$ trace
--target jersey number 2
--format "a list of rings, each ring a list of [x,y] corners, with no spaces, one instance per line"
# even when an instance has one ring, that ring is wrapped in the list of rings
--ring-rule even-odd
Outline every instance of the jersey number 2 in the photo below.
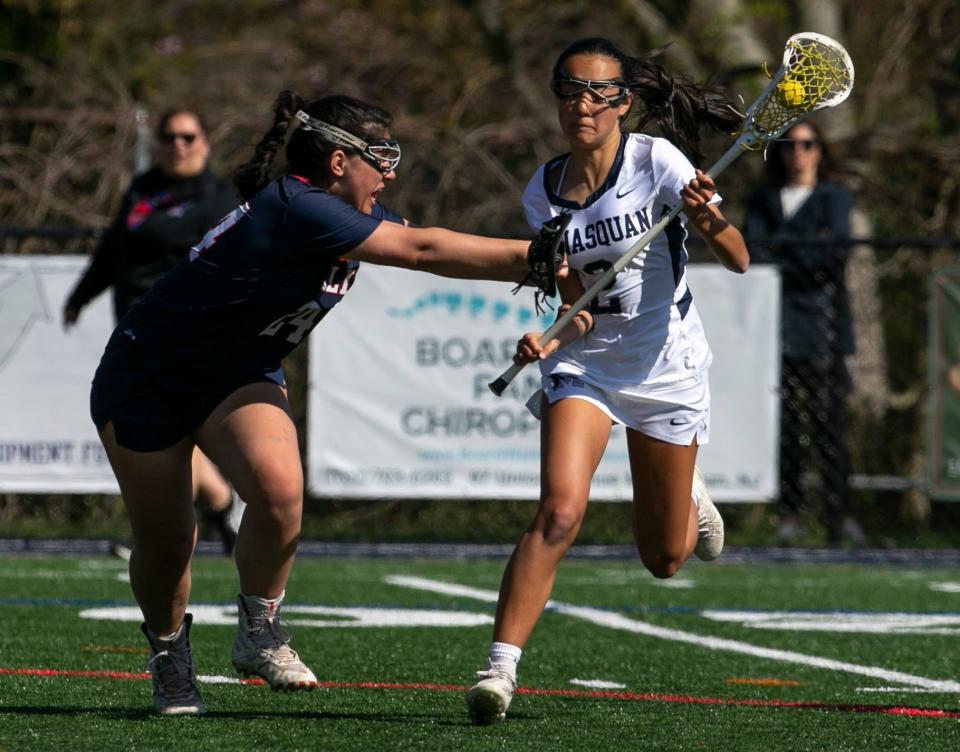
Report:
[[[605,305],[599,304],[599,297],[595,297],[589,304],[589,310],[593,313],[622,313],[621,308],[620,301],[618,296],[607,296]],[[602,273],[611,268],[613,264],[606,260],[597,260],[584,266],[583,271],[588,274]],[[615,282],[615,277],[610,282],[604,289],[608,289],[612,288]]]

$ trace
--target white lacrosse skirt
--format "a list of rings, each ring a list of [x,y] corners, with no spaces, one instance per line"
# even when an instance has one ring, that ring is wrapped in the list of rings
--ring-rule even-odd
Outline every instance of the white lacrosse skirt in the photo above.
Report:
[[[591,332],[541,363],[542,387],[527,402],[527,407],[536,417],[541,418],[542,399],[550,404],[565,398],[583,399],[599,408],[614,422],[669,443],[688,446],[695,437],[699,446],[709,444],[710,402],[708,371],[712,358],[695,305],[691,305],[682,321],[676,308],[672,309],[672,336],[651,362],[638,362],[637,352],[644,349],[630,345],[631,333],[649,339],[649,330],[634,318],[608,314],[595,316],[595,327]]]

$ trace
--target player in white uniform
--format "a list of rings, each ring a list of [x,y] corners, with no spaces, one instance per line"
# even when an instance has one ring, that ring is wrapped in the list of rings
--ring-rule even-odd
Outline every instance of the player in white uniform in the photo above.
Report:
[[[712,356],[686,281],[685,223],[680,217],[633,259],[591,306],[592,330],[551,355],[541,365],[546,396],[551,403],[563,396],[577,395],[592,402],[615,421],[665,441],[687,444],[696,436],[698,445],[708,443],[709,401],[705,378]],[[550,184],[560,185],[571,157],[565,154],[540,167],[524,191],[523,202],[529,224],[536,227],[563,211],[573,214],[566,235],[569,265],[577,272],[583,288],[589,288],[645,231],[678,202],[683,189],[694,176],[694,168],[678,149],[665,139],[638,134],[621,135],[610,177],[583,205],[558,196]],[[540,393],[532,398],[530,407],[539,414]],[[653,410],[651,402],[664,403],[664,410]],[[688,413],[678,417],[674,411],[682,405]],[[720,203],[717,193],[710,201]]]
[[[741,233],[723,218],[713,179],[695,169],[680,147],[695,158],[700,123],[731,132],[741,119],[721,94],[675,78],[647,58],[629,58],[608,40],[591,37],[571,44],[555,63],[551,87],[556,95],[560,125],[571,151],[539,167],[522,196],[527,219],[535,229],[559,213],[572,214],[565,236],[569,267],[577,272],[558,282],[563,304],[569,305],[679,201],[684,210],[555,339],[541,344],[539,332],[525,334],[518,344],[517,363],[540,361],[544,387],[527,403],[542,420],[542,458],[541,503],[536,516],[518,544],[503,575],[491,649],[479,681],[466,695],[472,720],[485,724],[504,718],[516,686],[516,668],[522,649],[547,601],[559,563],[576,536],[586,510],[591,480],[602,456],[613,422],[625,424],[634,493],[634,535],[642,562],[658,578],[672,577],[693,552],[706,561],[720,555],[724,526],[694,467],[698,446],[709,441],[710,402],[707,375],[712,357],[685,275],[687,225],[702,234],[723,266],[742,274],[750,262]],[[622,131],[621,123],[637,99],[642,100],[641,123],[654,120],[671,140]]]

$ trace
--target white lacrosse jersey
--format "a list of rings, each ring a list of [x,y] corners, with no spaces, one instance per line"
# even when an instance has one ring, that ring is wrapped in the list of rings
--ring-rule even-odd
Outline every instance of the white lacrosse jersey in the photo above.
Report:
[[[591,385],[622,394],[670,401],[668,394],[674,387],[682,393],[696,380],[705,380],[712,357],[686,278],[686,216],[682,211],[647,247],[641,250],[589,307],[596,325],[587,335],[565,347],[540,364],[542,375],[575,374]],[[567,211],[573,215],[564,235],[570,268],[578,273],[586,290],[655,223],[681,201],[680,191],[696,175],[693,165],[669,140],[638,134],[625,134],[607,179],[582,205],[560,198],[553,190],[570,154],[561,155],[539,167],[521,197],[528,222],[536,232],[549,219]],[[717,193],[710,203],[721,201]]]

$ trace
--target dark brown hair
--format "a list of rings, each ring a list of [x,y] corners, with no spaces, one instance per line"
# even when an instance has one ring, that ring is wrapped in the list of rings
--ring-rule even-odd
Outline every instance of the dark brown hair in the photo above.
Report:
[[[203,136],[206,137],[208,133],[207,123],[202,114],[195,110],[190,108],[172,108],[163,112],[158,121],[155,130],[155,137],[159,139],[165,133],[170,120],[175,116],[180,115],[186,115],[194,118],[198,125]]]

